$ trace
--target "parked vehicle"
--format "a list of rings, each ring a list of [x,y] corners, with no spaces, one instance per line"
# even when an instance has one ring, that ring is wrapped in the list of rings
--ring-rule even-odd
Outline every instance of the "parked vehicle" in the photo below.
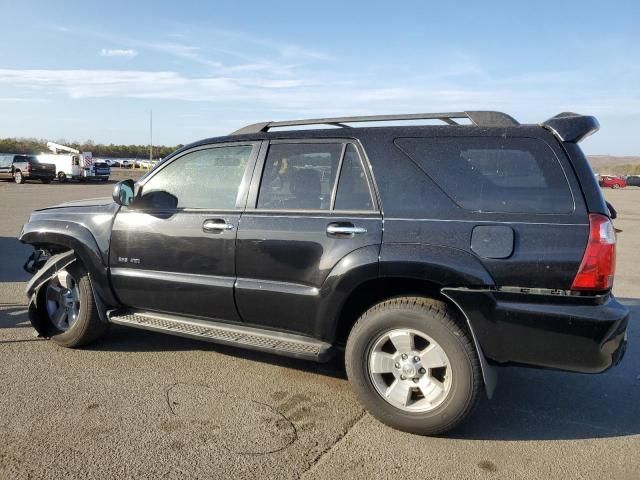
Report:
[[[604,176],[600,176],[599,181],[599,185],[603,188],[610,188],[615,189],[627,187],[627,183],[622,177],[605,175]]]
[[[12,179],[18,184],[22,184],[29,180],[39,180],[43,183],[50,183],[55,176],[55,165],[48,163],[40,162],[36,156],[30,155],[2,155],[0,158],[0,178]]]
[[[107,162],[101,161],[96,161],[93,163],[94,173],[95,179],[105,182],[108,181],[111,171],[110,167]]]
[[[120,161],[115,159],[106,159],[105,162],[109,167],[120,167],[121,165]]]
[[[640,187],[640,176],[636,175],[631,175],[626,177],[625,181],[627,186],[633,186]]]
[[[56,169],[56,178],[61,182],[65,182],[71,179],[82,181],[90,179],[94,179],[95,175],[92,152],[80,152],[76,149],[48,141],[47,146],[53,153],[49,154],[44,153],[37,156],[40,161],[54,164]]]
[[[323,362],[344,347],[347,374],[362,404],[378,419],[396,428],[425,435],[451,431],[470,411],[484,389],[490,398],[495,388],[497,367],[514,364],[587,373],[601,372],[619,363],[625,350],[629,312],[611,293],[615,269],[615,234],[606,203],[578,142],[599,128],[595,117],[563,113],[538,125],[521,125],[505,113],[475,112],[335,118],[254,124],[225,137],[203,140],[179,149],[135,184],[131,179],[116,184],[112,199],[76,202],[33,212],[19,239],[36,248],[24,267],[35,275],[27,287],[31,323],[41,335],[69,348],[98,340],[111,323]],[[357,123],[438,119],[444,126],[349,127]],[[332,129],[303,129],[310,124],[330,124]],[[296,131],[271,129],[298,126]]]

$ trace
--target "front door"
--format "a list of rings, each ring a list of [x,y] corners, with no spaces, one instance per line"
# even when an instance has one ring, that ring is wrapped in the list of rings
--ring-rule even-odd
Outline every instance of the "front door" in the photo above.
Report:
[[[313,335],[320,310],[323,284],[337,264],[355,250],[369,248],[374,252],[372,257],[377,258],[382,235],[382,221],[371,185],[369,174],[358,146],[350,140],[310,140],[296,141],[272,141],[265,159],[258,162],[246,210],[242,216],[237,241],[237,268],[236,301],[243,320],[249,324]]]
[[[229,321],[239,320],[233,296],[235,277],[235,239],[241,211],[245,204],[249,181],[261,142],[245,142],[202,146],[185,152],[161,166],[142,181],[136,199],[130,207],[122,207],[116,218],[113,228],[110,253],[111,276],[114,289],[121,302],[130,307]]]

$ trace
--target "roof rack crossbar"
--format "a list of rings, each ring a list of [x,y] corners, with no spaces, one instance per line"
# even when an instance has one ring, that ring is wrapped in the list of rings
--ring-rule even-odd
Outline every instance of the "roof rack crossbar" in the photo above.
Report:
[[[283,127],[313,125],[330,125],[345,128],[347,123],[381,122],[411,120],[439,120],[449,125],[460,125],[453,119],[469,119],[473,125],[487,127],[501,127],[518,125],[517,121],[505,113],[492,111],[465,111],[463,112],[429,113],[405,114],[378,115],[306,119],[298,120],[264,122],[248,125],[232,133],[234,135],[267,132],[272,128]]]

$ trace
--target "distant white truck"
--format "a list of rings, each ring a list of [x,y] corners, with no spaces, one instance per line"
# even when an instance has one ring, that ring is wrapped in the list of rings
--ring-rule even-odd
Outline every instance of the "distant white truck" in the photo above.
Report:
[[[39,161],[47,163],[53,163],[56,167],[56,176],[59,181],[64,182],[70,179],[75,179],[81,181],[85,181],[89,179],[97,179],[93,159],[91,152],[81,152],[76,149],[48,141],[47,146],[53,153],[43,153],[37,156]]]

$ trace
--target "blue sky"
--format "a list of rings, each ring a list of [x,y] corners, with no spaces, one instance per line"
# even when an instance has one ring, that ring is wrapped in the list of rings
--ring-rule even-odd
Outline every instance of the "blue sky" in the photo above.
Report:
[[[597,115],[601,122],[601,131],[582,145],[590,154],[640,155],[640,2],[541,1],[531,2],[345,2],[324,1],[221,2],[161,1],[48,2],[2,0],[3,23],[0,47],[0,135],[122,143],[148,143],[148,110],[154,111],[154,143],[173,145],[229,132],[245,124],[260,121],[335,115],[491,109],[506,111],[522,122],[538,122],[564,110]]]

